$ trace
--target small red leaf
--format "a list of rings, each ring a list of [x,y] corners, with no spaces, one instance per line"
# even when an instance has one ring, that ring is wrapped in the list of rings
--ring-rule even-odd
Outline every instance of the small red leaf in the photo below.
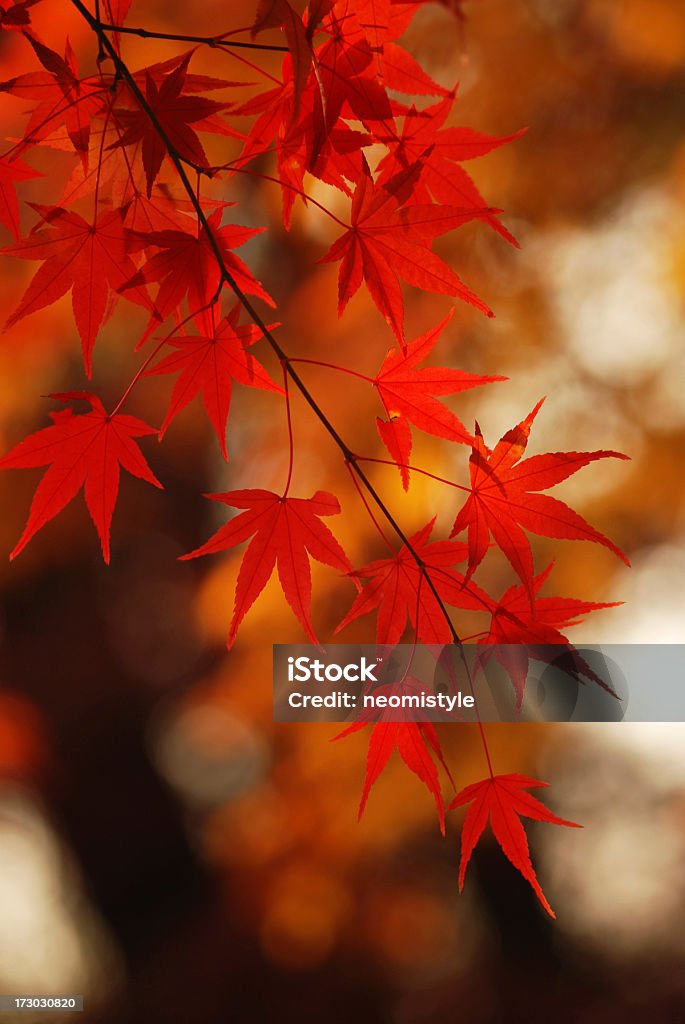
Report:
[[[406,765],[424,784],[435,800],[441,831],[445,832],[443,803],[437,768],[430,750],[444,766],[444,760],[436,732],[431,723],[415,722],[383,722],[381,714],[381,721],[372,725],[367,756],[365,778],[358,813],[358,820],[362,817],[371,789],[385,768],[395,748]],[[335,741],[362,729],[368,722],[356,722],[334,737]],[[408,676],[405,682],[409,685],[421,685]]]
[[[261,364],[246,349],[262,337],[261,330],[254,325],[237,326],[237,315],[222,320],[211,335],[175,337],[168,339],[168,344],[176,350],[147,371],[148,375],[178,373],[165,419],[160,429],[160,440],[172,421],[198,394],[202,395],[204,407],[217,435],[224,458],[228,458],[226,447],[226,429],[231,399],[233,381],[249,386],[282,393],[283,389],[273,382]]]
[[[0,468],[28,468],[48,466],[36,490],[25,529],[9,558],[14,559],[38,530],[61,511],[83,486],[88,509],[99,534],[105,563],[110,561],[110,527],[119,487],[120,467],[161,489],[161,484],[153,474],[134,439],[145,435],[156,434],[156,430],[135,417],[120,414],[108,416],[98,397],[84,391],[50,395],[60,401],[86,400],[91,406],[91,412],[84,414],[74,414],[71,408],[52,414],[53,425],[36,432],[21,442],[0,460]]]
[[[427,357],[452,316],[451,310],[440,324],[411,342],[401,351],[392,348],[387,354],[374,382],[391,424],[383,424],[377,420],[382,439],[401,470],[406,490],[408,481],[408,470],[402,466],[408,462],[411,448],[411,435],[407,444],[408,420],[424,432],[449,440],[469,444],[475,440],[455,415],[434,396],[452,395],[477,386],[506,379],[498,376],[481,376],[463,371],[440,367],[416,368],[418,363]]]
[[[553,568],[551,564],[545,570],[534,578],[532,587],[534,599],[531,605],[528,588],[523,585],[513,586],[508,589],[493,608],[489,632],[478,642],[486,647],[483,657],[487,658],[493,648],[497,658],[511,677],[517,700],[517,709],[521,709],[528,672],[530,656],[548,663],[558,658],[566,651],[573,656],[569,663],[571,672],[579,681],[583,675],[613,694],[605,681],[593,671],[574,649],[560,629],[578,624],[589,612],[617,606],[621,603],[590,602],[567,598],[553,597],[540,598],[537,594]]]
[[[515,774],[495,776],[465,787],[450,803],[448,810],[471,803],[463,825],[459,877],[459,890],[463,889],[466,870],[472,853],[489,820],[494,836],[505,854],[531,885],[542,905],[551,917],[555,916],[538,882],[530,857],[526,835],[520,821],[520,816],[564,826],[578,828],[582,826],[558,817],[551,812],[537,799],[525,791],[529,788],[547,786],[547,783]]]
[[[461,298],[491,317],[493,312],[459,278],[441,258],[431,251],[430,246],[435,237],[485,214],[487,210],[430,204],[418,206],[408,203],[421,172],[420,162],[400,172],[382,185],[375,184],[365,160],[362,173],[353,197],[350,228],[328,249],[321,262],[342,260],[339,272],[339,316],[364,279],[375,303],[400,342],[404,345],[403,308],[400,279],[424,290]]]
[[[154,121],[133,97],[132,109],[116,108],[114,114],[121,130],[115,146],[133,146],[141,144],[143,165],[146,177],[148,198],[167,152],[167,143],[173,153],[197,167],[208,168],[208,161],[197,132],[202,130],[239,136],[223,122],[219,126],[213,119],[215,115],[227,108],[228,104],[192,94],[184,94],[188,64],[193,52],[187,54],[168,74],[155,75],[146,69],[144,90],[146,102],[154,115]],[[218,88],[231,84],[209,79],[207,88]]]
[[[466,558],[466,545],[452,541],[427,542],[435,522],[434,518],[409,539],[409,544],[425,568],[421,570],[408,546],[403,546],[395,557],[378,560],[355,572],[355,577],[369,581],[357,596],[351,608],[336,629],[336,634],[355,619],[378,608],[377,643],[397,644],[400,640],[409,621],[421,643],[448,643],[453,638],[443,604],[473,610],[489,610],[492,606],[492,599],[472,581],[468,581],[452,567]]]
[[[286,598],[313,643],[317,643],[310,617],[311,597],[311,576],[308,556],[344,572],[351,572],[351,566],[341,546],[320,518],[340,513],[340,505],[335,496],[327,492],[318,491],[310,499],[290,498],[269,491],[255,489],[235,491],[208,496],[229,506],[245,510],[218,530],[206,543],[183,557],[189,559],[231,548],[253,536],[244,556],[237,581],[234,612],[228,638],[228,647],[232,645],[240,623],[265,586],[275,567]]]
[[[411,428],[407,419],[402,415],[394,415],[387,421],[377,417],[376,422],[379,434],[389,453],[399,469],[404,490],[408,490],[410,473],[408,466],[410,460],[412,444]]]
[[[606,547],[629,565],[628,559],[618,547],[564,503],[552,497],[531,493],[562,481],[593,461],[605,458],[627,459],[625,455],[611,451],[551,453],[521,460],[527,445],[532,423],[542,404],[542,399],[524,420],[505,434],[492,451],[487,448],[478,428],[470,460],[471,494],[455,519],[451,536],[468,528],[469,560],[469,577],[475,570],[487,551],[490,533],[527,588],[532,603],[533,562],[530,544],[521,527],[533,533],[556,538],[594,541]]]
[[[129,232],[127,240],[128,251],[153,250],[146,262],[131,278],[123,283],[119,290],[126,295],[132,290],[158,281],[159,287],[154,304],[159,317],[165,318],[174,312],[186,296],[191,312],[205,311],[204,318],[207,323],[207,331],[211,332],[211,317],[208,311],[220,285],[221,270],[217,261],[215,247],[221,255],[222,262],[238,286],[247,294],[257,296],[270,305],[276,305],[240,258],[232,251],[263,230],[228,224],[221,226],[223,209],[219,208],[208,217],[209,232],[175,229],[147,232]]]

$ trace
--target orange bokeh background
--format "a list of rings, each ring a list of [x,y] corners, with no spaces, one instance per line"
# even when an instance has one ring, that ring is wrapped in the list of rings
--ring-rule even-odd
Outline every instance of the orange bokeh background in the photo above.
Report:
[[[165,492],[124,478],[114,519],[111,569],[100,564],[97,537],[80,498],[46,527],[12,565],[1,559],[0,866],[15,884],[0,883],[0,905],[14,893],[12,954],[0,969],[0,989],[85,990],[94,1020],[384,1020],[405,1024],[473,1021],[566,1019],[627,1021],[625,1005],[661,1007],[663,1021],[682,1004],[676,971],[685,952],[672,927],[685,907],[682,727],[497,726],[490,733],[496,769],[549,777],[553,810],[588,827],[559,837],[531,828],[533,856],[559,922],[551,928],[505,858],[486,842],[461,898],[456,893],[459,819],[441,840],[430,796],[395,758],[375,787],[362,822],[355,823],[366,748],[363,734],[332,745],[335,727],[271,722],[271,645],[304,639],[274,577],[248,615],[231,654],[224,649],[241,549],[190,564],[176,561],[218,526],[225,508],[203,501],[202,492],[283,485],[289,459],[283,404],[271,394],[236,388],[229,418],[227,465],[198,402],[176,419],[161,445],[146,439],[143,448]],[[674,643],[682,640],[682,582],[685,575],[685,504],[682,483],[685,264],[682,225],[685,202],[685,10],[679,0],[485,0],[467,5],[464,25],[440,4],[427,4],[403,42],[443,86],[460,82],[455,121],[495,134],[528,134],[469,167],[481,191],[521,242],[520,252],[477,223],[443,238],[436,249],[497,313],[493,322],[461,303],[434,353],[436,362],[510,380],[460,396],[451,406],[468,426],[476,416],[490,444],[546,395],[528,450],[619,449],[633,461],[592,466],[557,491],[630,555],[632,571],[596,545],[532,539],[537,567],[556,561],[546,593],[627,604],[577,628],[574,637],[593,643]],[[279,340],[288,354],[338,362],[373,375],[394,340],[363,288],[337,319],[337,265],[316,263],[336,234],[335,224],[298,202],[290,234],[280,226],[280,190],[268,181],[243,175],[202,186],[237,205],[227,219],[269,229],[240,253],[278,302]],[[0,346],[0,444],[3,451],[47,422],[47,393],[87,387],[68,298],[7,330]],[[293,494],[332,490],[344,509],[331,524],[355,566],[381,556],[383,550],[337,452],[306,405],[294,395],[295,461]],[[372,388],[313,366],[302,373],[350,448],[383,458],[373,419],[381,411]],[[145,356],[132,350],[145,322],[138,310],[122,301],[99,337],[92,386],[108,405],[115,403]],[[170,32],[217,32],[253,21],[254,3],[186,5],[135,0],[127,23]],[[435,515],[443,537],[457,512],[450,492],[416,473],[405,496],[395,469],[373,465],[369,474],[408,534]],[[83,70],[92,72],[96,50],[87,28],[67,0],[34,8],[35,30],[58,51],[67,33]],[[0,552],[10,552],[23,526],[38,472],[0,474]],[[354,599],[353,583],[314,563],[314,626],[327,639]],[[477,734],[462,725],[440,735],[458,786],[480,778],[485,770]],[[416,433],[412,461],[435,473],[466,480],[468,451]],[[66,153],[38,151],[29,160],[44,176],[27,183],[22,194],[33,202],[52,202],[75,163]],[[153,376],[135,387],[128,410],[155,425],[162,422],[170,380]],[[444,316],[449,300],[406,289],[407,337],[415,337]],[[200,47],[191,69],[231,80],[257,82],[259,74],[224,53]],[[8,316],[36,265],[2,258],[0,309]],[[34,67],[31,52],[19,34],[0,37],[2,79]],[[122,52],[133,69],[174,55],[180,46],[130,37]],[[1,134],[10,141],[22,133],[22,102],[0,93]],[[493,594],[513,582],[507,560],[491,555],[478,579]],[[312,180],[313,198],[344,214],[344,197]],[[231,140],[209,137],[209,158],[224,162],[239,151]],[[373,622],[362,618],[336,640],[372,640]],[[638,964],[644,980],[632,1004],[621,1002]],[[279,366],[259,345],[258,354],[275,378]],[[617,776],[632,787],[633,803],[622,797]],[[633,927],[635,942],[615,942],[616,934]],[[266,54],[259,65],[276,71],[278,56]],[[465,615],[460,631],[481,628]]]

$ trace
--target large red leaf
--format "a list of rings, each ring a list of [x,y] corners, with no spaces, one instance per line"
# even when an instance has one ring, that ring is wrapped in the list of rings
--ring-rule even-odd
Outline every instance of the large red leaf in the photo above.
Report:
[[[449,805],[448,810],[471,803],[462,830],[459,888],[462,892],[467,867],[472,853],[488,822],[497,841],[505,854],[531,885],[542,905],[551,917],[555,916],[538,882],[530,857],[526,835],[520,820],[521,816],[554,824],[577,828],[582,826],[558,817],[550,812],[546,806],[524,790],[535,787],[545,787],[547,783],[516,774],[508,774],[491,777],[462,789]]]
[[[329,135],[343,117],[367,124],[392,118],[392,108],[383,84],[379,77],[380,64],[379,47],[375,38],[378,21],[372,16],[367,18],[365,26],[360,23],[364,15],[369,13],[370,4],[360,5],[352,0],[338,0],[322,26],[331,36],[315,50],[315,61],[317,69],[316,84],[319,88],[314,109],[314,154],[318,153]]]
[[[311,579],[309,555],[322,563],[345,572],[351,572],[352,568],[342,548],[320,517],[339,514],[341,508],[336,497],[328,492],[318,491],[309,499],[291,498],[261,489],[249,489],[206,496],[232,507],[245,510],[219,529],[206,543],[183,557],[189,559],[231,548],[253,536],[244,556],[237,581],[234,612],[228,636],[228,647],[232,645],[241,621],[263,589],[276,566],[286,599],[302,624],[311,642],[317,643],[310,616],[311,600]]]
[[[341,120],[332,128],[324,142],[315,151],[313,129],[314,122],[313,115],[316,95],[309,90],[302,94],[296,107],[291,58],[285,57],[283,64],[283,82],[278,86],[254,97],[231,113],[235,115],[259,115],[247,134],[243,151],[236,166],[247,163],[256,157],[276,149],[279,180],[282,188],[284,227],[290,228],[292,207],[298,195],[307,203],[304,187],[305,172],[310,172],[323,181],[351,195],[349,182],[357,180],[361,172],[361,147],[371,144],[371,136],[348,127]]]
[[[0,468],[28,468],[48,466],[36,490],[25,529],[9,558],[15,558],[38,530],[61,511],[84,486],[87,507],[99,534],[105,563],[110,561],[110,527],[119,487],[120,467],[161,489],[161,484],[153,474],[134,439],[158,432],[137,418],[123,414],[109,415],[96,395],[84,392],[70,392],[49,396],[64,402],[84,400],[90,404],[91,412],[84,414],[74,414],[72,407],[51,414],[54,424],[30,435],[0,460]]]

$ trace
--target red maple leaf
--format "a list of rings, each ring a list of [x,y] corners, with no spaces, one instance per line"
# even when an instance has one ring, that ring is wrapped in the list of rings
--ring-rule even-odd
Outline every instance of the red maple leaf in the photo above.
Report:
[[[406,111],[401,132],[398,134],[394,121],[387,123],[379,135],[390,150],[378,166],[378,182],[383,184],[391,180],[398,172],[419,162],[421,173],[414,187],[414,201],[420,203],[435,202],[473,210],[475,214],[510,242],[518,247],[516,240],[502,224],[494,211],[489,209],[472,179],[462,166],[462,162],[486,155],[494,149],[518,139],[526,130],[521,130],[505,137],[494,137],[464,126],[443,127],[454,105],[454,93],[449,95],[432,106],[419,110],[413,107]]]
[[[546,787],[547,783],[516,774],[494,776],[468,786],[461,790],[449,805],[448,810],[471,803],[463,825],[461,845],[461,858],[459,874],[459,890],[463,890],[466,869],[472,853],[489,820],[492,831],[500,847],[511,862],[531,885],[545,910],[554,918],[554,914],[538,882],[530,857],[526,835],[520,820],[521,816],[554,824],[577,828],[582,826],[555,816],[545,805],[524,790],[534,787]]]
[[[283,85],[252,98],[232,114],[261,114],[250,130],[240,162],[277,147],[279,177],[283,187],[284,224],[289,227],[292,202],[302,191],[306,171],[349,194],[348,182],[358,181],[361,173],[360,148],[373,142],[373,135],[353,130],[345,122],[344,117],[382,125],[393,117],[385,92],[385,86],[401,91],[430,95],[446,93],[405,50],[388,39],[401,31],[390,16],[389,4],[372,0],[350,12],[345,3],[334,5],[328,0],[309,6],[307,28],[303,41],[303,25],[286,0],[267,0],[262,6],[267,21],[258,20],[257,27],[294,20],[297,43],[294,47],[288,35],[290,52],[283,62]],[[334,6],[325,28],[333,38],[320,46],[314,59],[315,74],[311,74],[312,53],[308,43],[316,26]],[[390,132],[392,128],[377,128],[380,134]]]
[[[132,0],[103,0],[103,5],[109,19],[110,23],[114,24],[118,26],[122,25],[128,14]]]
[[[285,33],[293,70],[294,90],[294,109],[297,110],[300,96],[307,84],[313,57],[311,38],[315,25],[311,23],[311,33],[305,29],[301,16],[293,10],[288,0],[259,0],[254,23],[251,30],[253,38],[261,31],[268,28],[281,27]],[[323,12],[319,12],[319,21],[323,16]]]
[[[311,39],[323,20],[331,11],[335,4],[336,0],[309,0],[309,2],[301,6],[306,7],[307,19],[306,30],[308,39]]]
[[[125,210],[121,209],[101,213],[92,224],[75,212],[58,207],[48,207],[31,204],[43,220],[32,229],[26,238],[1,252],[25,259],[46,261],[34,276],[17,308],[7,321],[5,328],[10,327],[24,317],[54,303],[70,290],[74,317],[80,335],[86,373],[91,376],[93,350],[99,329],[109,316],[124,284],[135,272],[135,266],[125,249],[124,224]],[[152,312],[154,308],[142,281],[127,291],[127,298]]]
[[[363,171],[353,196],[350,227],[328,250],[320,262],[342,260],[339,275],[339,316],[364,279],[374,301],[400,342],[404,345],[403,306],[400,279],[424,290],[461,298],[488,315],[493,315],[488,307],[470,291],[449,266],[429,248],[435,237],[455,228],[478,215],[472,210],[434,204],[409,204],[414,184],[420,173],[420,165],[415,165],[400,173],[383,186],[374,183],[368,166],[363,158]]]
[[[441,831],[445,833],[444,808],[437,769],[428,747],[447,770],[435,729],[431,722],[388,722],[380,721],[372,726],[368,750],[364,783],[358,813],[358,820],[362,815],[372,787],[384,769],[395,748],[407,767],[424,783],[435,800]],[[338,740],[358,731],[366,726],[368,722],[355,722],[332,739]],[[409,685],[415,681],[408,678]]]
[[[579,624],[591,611],[620,606],[621,602],[592,602],[560,597],[538,597],[538,593],[553,568],[553,563],[533,579],[532,587],[534,598],[532,605],[528,588],[521,584],[509,587],[492,610],[490,627],[486,636],[477,642],[484,645],[497,645],[483,651],[482,661],[487,661],[494,653],[511,678],[517,698],[517,710],[521,708],[531,657],[544,662],[556,661],[565,651],[569,653],[568,668],[570,674],[579,681],[585,676],[613,694],[611,689],[577,653],[559,627],[566,628]]]
[[[318,153],[330,133],[342,118],[351,118],[366,124],[392,118],[392,108],[383,84],[379,79],[378,47],[374,47],[367,36],[375,30],[362,27],[358,15],[364,12],[354,0],[337,0],[330,13],[324,20],[323,28],[331,36],[315,50],[318,92],[314,113],[314,153]]]
[[[283,82],[276,87],[254,97],[233,111],[234,115],[259,115],[247,134],[243,150],[235,166],[243,165],[276,147],[279,180],[282,188],[283,219],[286,230],[290,227],[292,207],[298,195],[307,205],[307,197],[303,190],[305,173],[310,172],[321,180],[350,195],[351,190],[347,182],[357,180],[361,172],[361,148],[371,143],[371,136],[348,127],[341,120],[332,128],[323,144],[314,152],[314,112],[315,95],[309,89],[302,95],[296,108],[292,64],[289,55],[283,61]]]
[[[103,0],[103,4],[108,20],[111,25],[120,26],[124,24],[130,8],[132,0]],[[115,30],[112,34],[112,40],[118,53],[120,49],[120,33]]]
[[[190,222],[189,217],[194,217],[194,212],[189,202],[174,194],[164,185],[158,185],[153,188],[152,196],[148,198],[145,192],[138,190],[132,182],[128,182],[128,187],[122,186],[122,197],[128,205],[125,220],[127,231],[127,251],[132,251],[138,248],[141,239],[146,233],[174,229],[185,231]],[[223,209],[226,204],[217,201],[217,208]],[[205,199],[205,206],[209,207],[210,203]]]
[[[246,510],[219,529],[206,543],[183,557],[188,559],[225,550],[253,537],[244,555],[237,581],[234,612],[228,636],[228,647],[232,645],[241,621],[263,589],[276,566],[285,597],[313,643],[317,643],[310,616],[311,600],[311,576],[308,554],[320,562],[345,572],[351,572],[352,568],[342,548],[320,517],[339,514],[340,506],[336,496],[319,490],[309,499],[293,498],[260,489],[249,489],[205,496],[234,508]]]
[[[161,440],[170,423],[197,395],[201,393],[205,409],[216,432],[224,458],[228,458],[226,447],[226,429],[231,399],[233,380],[247,386],[283,393],[283,389],[274,383],[260,363],[246,349],[262,337],[262,331],[254,325],[238,325],[240,306],[236,305],[226,318],[222,320],[210,335],[175,337],[168,339],[168,344],[176,350],[147,371],[148,375],[178,373],[165,419],[160,429]]]
[[[416,368],[417,364],[430,354],[438,338],[452,317],[452,310],[441,323],[410,343],[401,351],[390,349],[373,383],[385,408],[389,421],[376,420],[380,435],[394,460],[399,466],[405,490],[409,487],[409,472],[407,468],[410,458],[412,441],[409,423],[432,435],[465,444],[473,444],[475,439],[466,429],[456,415],[434,397],[456,393],[484,384],[507,379],[500,376],[481,376],[464,371],[440,367]]]
[[[148,232],[129,232],[127,244],[129,251],[138,251],[152,247],[157,249],[140,269],[119,289],[123,292],[151,283],[160,282],[155,302],[156,309],[163,319],[175,311],[187,295],[190,311],[199,311],[210,307],[218,291],[222,274],[207,232],[194,226],[188,231],[174,229]],[[247,267],[231,250],[242,245],[264,229],[253,229],[231,224],[220,227],[224,208],[218,208],[207,218],[210,231],[225,266],[244,293],[258,296],[272,306],[276,305]]]
[[[402,47],[396,45],[394,41],[403,34],[418,8],[419,4],[405,4],[402,12],[389,0],[357,0],[354,4],[356,17],[372,51],[378,78],[386,88],[414,95],[434,95],[443,94],[447,91],[433,81],[413,57]],[[378,126],[378,134],[382,135],[382,129]]]
[[[197,134],[197,130],[217,131],[239,137],[239,133],[232,130],[225,123],[212,120],[212,116],[227,108],[228,104],[193,95],[183,95],[191,53],[187,54],[171,72],[162,76],[155,75],[147,68],[145,75],[145,98],[154,115],[156,124],[145,110],[139,107],[133,98],[134,109],[114,108],[114,114],[122,130],[115,146],[128,146],[142,143],[142,160],[146,176],[148,197],[167,153],[167,142],[175,154],[196,167],[208,168],[209,164],[201,142]],[[232,83],[207,78],[207,89],[224,88]]]
[[[17,242],[20,237],[19,210],[15,183],[40,176],[40,173],[19,160],[13,160],[3,157],[0,161],[0,223],[5,225],[12,233]]]
[[[74,414],[72,407],[51,414],[53,425],[38,431],[22,441],[0,460],[0,468],[28,468],[48,466],[35,492],[26,526],[19,541],[9,556],[14,560],[38,530],[63,509],[83,486],[87,506],[100,538],[103,556],[106,563],[110,561],[110,527],[119,487],[120,467],[157,487],[162,487],[145,460],[134,438],[158,433],[155,429],[135,417],[119,414],[109,416],[98,397],[86,392],[69,392],[48,396],[63,402],[87,401],[92,410],[85,414]]]
[[[383,47],[383,80],[387,88],[410,95],[432,96],[439,95],[450,95],[449,91],[434,81],[404,48],[390,41],[386,41]],[[376,134],[379,139],[384,137],[384,129],[380,126]]]
[[[66,45],[64,59],[29,33],[25,35],[46,72],[30,72],[0,83],[0,92],[7,92],[24,99],[37,100],[39,105],[34,108],[28,122],[24,137],[25,144],[32,145],[50,136],[55,124],[65,128],[73,149],[86,161],[89,146],[91,120],[102,108],[106,87],[99,77],[80,79],[75,56],[68,39]]]
[[[591,462],[604,458],[628,459],[625,455],[613,451],[577,452],[557,452],[520,459],[526,448],[531,427],[544,398],[520,424],[505,433],[492,451],[485,446],[480,429],[476,423],[476,440],[470,460],[471,494],[456,517],[451,537],[468,527],[469,563],[468,576],[473,573],[482,560],[488,548],[490,534],[506,556],[527,588],[532,603],[533,560],[530,544],[523,530],[552,538],[594,541],[608,548],[629,565],[628,559],[615,544],[591,526],[561,500],[537,493],[564,480]]]
[[[398,644],[409,621],[420,643],[449,643],[452,636],[445,612],[426,577],[427,573],[441,601],[445,604],[464,609],[483,610],[492,608],[492,599],[472,581],[468,581],[452,567],[465,560],[467,553],[466,545],[452,541],[427,542],[435,522],[435,517],[409,539],[409,544],[426,568],[423,572],[406,544],[394,557],[375,561],[353,573],[356,578],[370,580],[357,596],[350,610],[335,630],[336,634],[355,619],[378,608],[377,643]]]

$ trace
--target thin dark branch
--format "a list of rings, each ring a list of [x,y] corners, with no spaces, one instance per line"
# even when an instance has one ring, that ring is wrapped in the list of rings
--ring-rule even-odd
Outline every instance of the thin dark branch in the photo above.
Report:
[[[353,470],[395,534],[413,557],[446,619],[454,643],[461,647],[461,641],[444,602],[440,596],[423,560],[413,547],[405,533],[358,462],[357,457],[342,438],[292,365],[288,356],[269,329],[259,313],[227,268],[220,249],[190,181],[182,158],[169,139],[154,110],[148,102],[129,69],[106,34],[106,30],[121,31],[117,26],[101,25],[80,0],[70,0],[94,31],[112,60],[121,79],[125,81],[142,110],[146,113],[163,144],[205,233],[220,270],[221,278],[232,290],[273,351],[285,368],[295,386],[321,423],[342,454],[345,461]]]
[[[231,33],[220,34],[216,36],[200,36],[160,32],[139,27],[120,26],[101,22],[96,17],[92,21],[92,26],[95,31],[101,30],[137,36],[144,39],[151,39],[191,43],[213,47],[227,47],[262,51],[283,52],[288,52],[288,46],[272,45],[231,40],[227,38]]]

